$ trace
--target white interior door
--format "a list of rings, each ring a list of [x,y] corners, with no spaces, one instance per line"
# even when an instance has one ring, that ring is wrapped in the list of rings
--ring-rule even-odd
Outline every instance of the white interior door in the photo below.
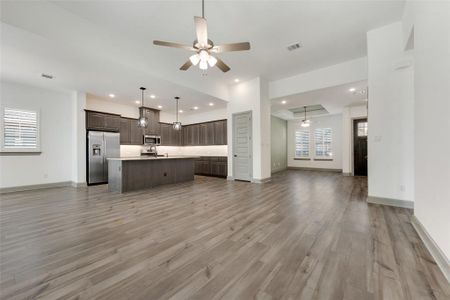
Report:
[[[239,180],[251,181],[252,177],[252,117],[251,112],[247,112],[243,113],[235,114],[233,116],[233,175],[234,179]]]

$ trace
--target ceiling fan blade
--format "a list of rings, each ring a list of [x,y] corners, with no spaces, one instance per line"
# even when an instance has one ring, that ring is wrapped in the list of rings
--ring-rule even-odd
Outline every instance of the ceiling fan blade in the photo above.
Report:
[[[207,22],[205,18],[195,16],[194,18],[196,34],[197,36],[197,41],[201,49],[202,48],[206,48],[208,45],[207,26]]]
[[[224,72],[228,72],[230,69],[231,68],[227,65],[220,59],[216,57],[217,61],[216,65],[220,70]]]
[[[250,50],[250,43],[248,42],[243,42],[239,43],[226,44],[215,46],[211,49],[212,52],[219,53],[223,52],[240,51]]]
[[[195,49],[191,46],[178,43],[164,41],[154,40],[153,43],[154,45],[170,47],[175,48],[179,48],[184,49],[190,51],[196,51],[196,49]]]
[[[187,70],[192,66],[192,62],[189,60],[185,62],[180,68],[180,70],[186,71]]]

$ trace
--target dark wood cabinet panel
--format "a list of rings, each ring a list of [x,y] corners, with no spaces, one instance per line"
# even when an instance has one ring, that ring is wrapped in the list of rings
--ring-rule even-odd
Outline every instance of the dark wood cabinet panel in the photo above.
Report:
[[[226,177],[227,175],[227,164],[226,162],[218,161],[211,161],[211,176],[222,177]]]
[[[131,120],[126,118],[121,118],[120,121],[120,144],[122,144],[126,145],[131,143]]]
[[[105,128],[107,128],[109,130],[115,131],[119,131],[120,129],[120,123],[121,119],[120,116],[116,115],[105,115]]]
[[[143,143],[143,133],[142,128],[137,127],[138,121],[137,119],[125,118],[121,118],[120,121],[120,144],[127,145],[142,145]]]
[[[86,125],[87,129],[103,129],[105,126],[105,115],[101,113],[93,112],[86,112]]]
[[[214,124],[214,145],[226,145],[227,143],[227,121],[225,120],[221,120],[219,121],[215,121]]]
[[[160,125],[161,141],[161,145],[168,146],[172,145],[171,132],[171,128],[169,124],[161,123]]]
[[[215,122],[209,122],[207,123],[206,124],[206,137],[205,144],[208,145],[214,145],[215,143],[215,134],[214,130],[215,126]]]
[[[108,131],[119,132],[121,124],[120,119],[120,115],[111,114],[93,111],[86,111],[86,130],[95,130]]]
[[[195,160],[194,165],[194,173],[197,175],[220,177],[227,178],[227,157],[200,157]]]
[[[207,127],[206,123],[202,123],[202,124],[195,125],[199,127],[198,128],[199,136],[198,145],[208,145],[207,140],[208,140],[207,133]]]
[[[130,144],[135,145],[143,145],[143,136],[144,134],[143,129],[137,126],[138,122],[138,120],[136,119],[130,119]]]
[[[159,119],[160,121],[160,112],[157,110],[145,107],[139,107],[140,115],[142,115],[148,119],[148,124],[147,128],[144,129],[143,133],[147,135],[161,135]]]
[[[181,130],[177,130],[173,129],[172,123],[170,126],[171,129],[170,134],[171,132],[171,137],[172,145],[177,146],[181,146],[182,144],[182,132]]]

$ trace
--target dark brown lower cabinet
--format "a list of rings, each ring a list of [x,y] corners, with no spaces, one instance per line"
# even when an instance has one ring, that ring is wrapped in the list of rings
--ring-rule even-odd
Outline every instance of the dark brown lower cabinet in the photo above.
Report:
[[[227,157],[200,157],[195,160],[195,174],[198,175],[210,176],[226,178],[227,176]]]

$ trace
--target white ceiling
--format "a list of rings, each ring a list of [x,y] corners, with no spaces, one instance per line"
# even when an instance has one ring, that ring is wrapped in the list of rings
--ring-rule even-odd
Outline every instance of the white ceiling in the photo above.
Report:
[[[216,44],[249,41],[253,47],[250,51],[219,54],[221,58],[231,66],[231,71],[225,74],[216,69],[209,71],[207,76],[202,76],[196,67],[184,72],[178,70],[179,66],[186,61],[190,53],[181,50],[152,46],[152,39],[158,39],[191,44],[194,39],[193,16],[201,13],[201,1],[90,1],[1,1],[2,41],[2,77],[37,84],[54,86],[85,91],[102,97],[112,92],[117,95],[116,101],[131,102],[139,98],[139,86],[145,86],[162,101],[172,102],[173,96],[178,95],[192,106],[215,102],[225,105],[228,95],[227,87],[236,78],[249,79],[259,75],[274,80],[366,55],[366,31],[400,19],[404,1],[206,1],[205,6],[209,36]],[[292,52],[285,50],[286,46],[299,41],[303,44],[303,48]],[[41,73],[51,73],[56,77],[51,83],[39,77]]]
[[[367,102],[367,81],[361,81],[352,83],[306,92],[272,100],[271,107],[272,114],[284,119],[288,119],[301,118],[296,116],[288,109],[300,108],[304,106],[321,105],[327,110],[329,114],[337,114],[342,112],[343,108],[350,106],[365,105]],[[355,93],[350,91],[351,87],[355,89]],[[286,103],[282,104],[284,100]]]

